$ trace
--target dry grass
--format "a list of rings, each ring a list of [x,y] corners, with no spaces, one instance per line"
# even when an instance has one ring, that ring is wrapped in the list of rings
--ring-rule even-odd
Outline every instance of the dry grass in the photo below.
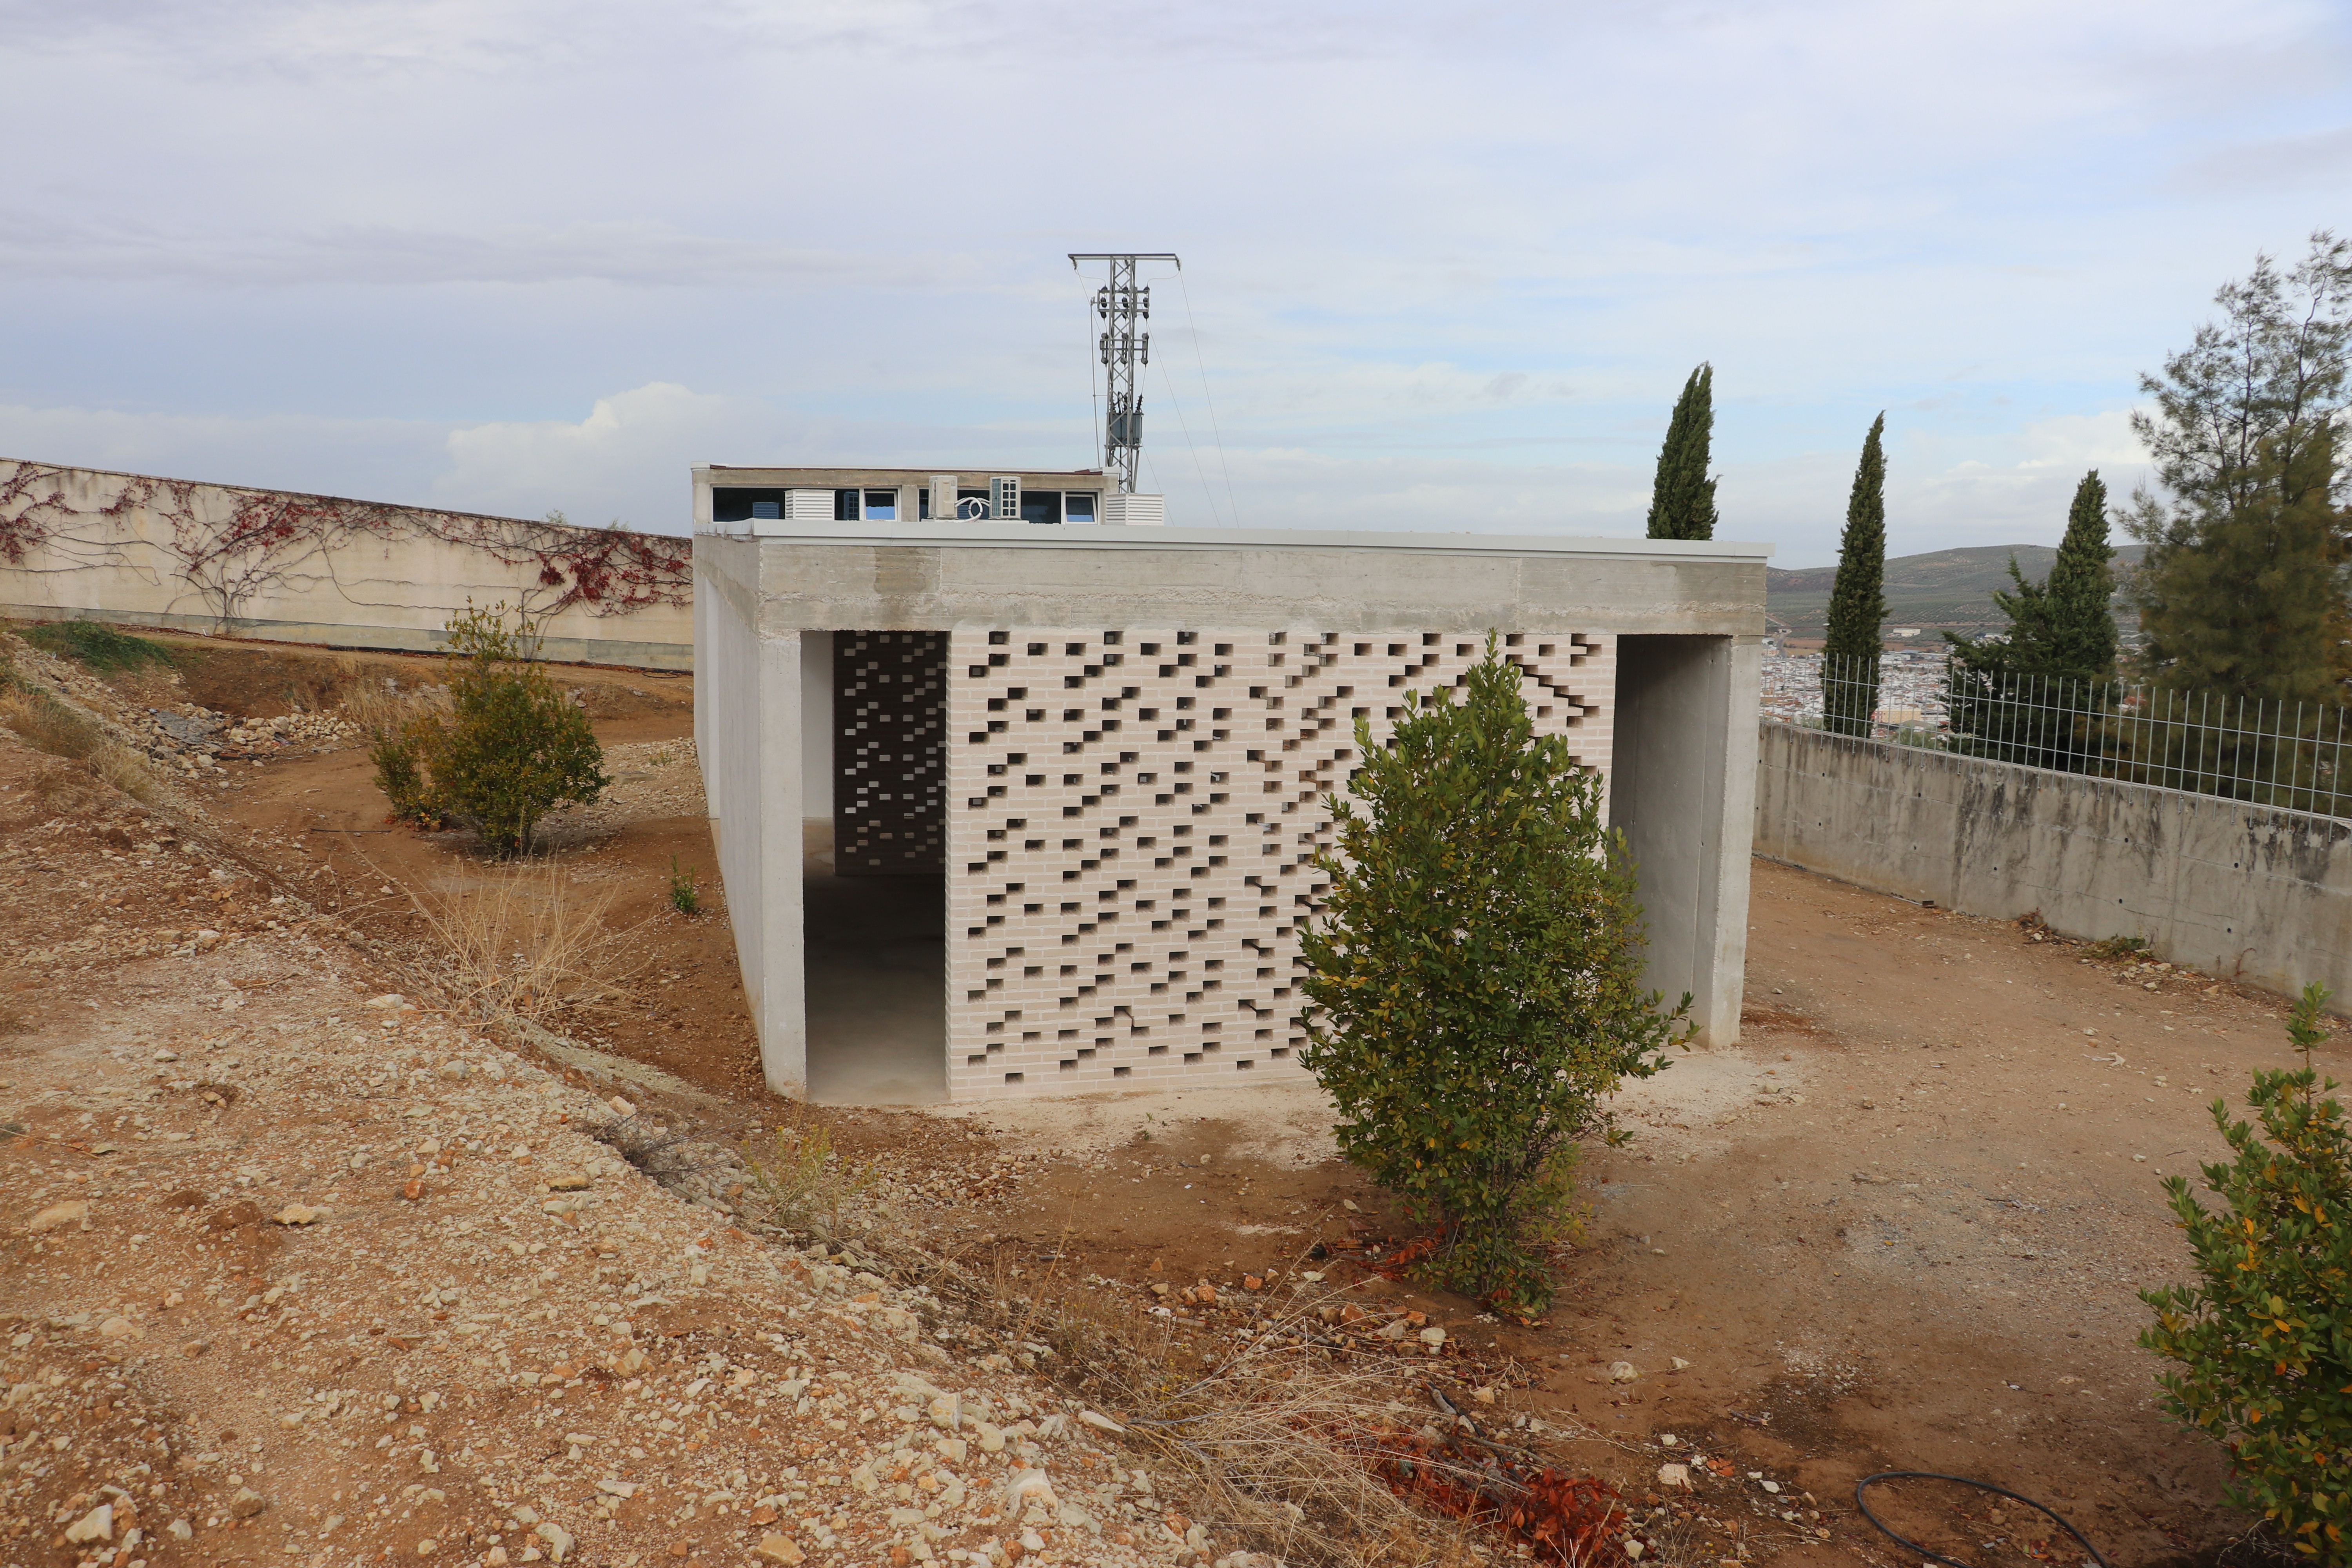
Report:
[[[448,895],[409,893],[444,952],[452,1003],[487,1020],[508,1015],[538,1021],[558,1011],[609,1006],[648,962],[635,928],[614,931],[604,922],[615,893],[583,891],[555,868],[543,866],[490,874],[477,885]]]
[[[1470,1562],[1471,1532],[1453,1521],[1433,1518],[1400,1498],[1338,1440],[1407,1429],[1410,1423],[1392,1371],[1349,1364],[1286,1337],[1279,1323],[1274,1332],[1215,1356],[1184,1376],[1176,1359],[1132,1363],[1157,1375],[1131,1381],[1121,1402],[1129,1429],[1158,1455],[1161,1468],[1178,1468],[1192,1481],[1207,1510],[1256,1545],[1292,1562],[1365,1568]]]
[[[792,1231],[813,1235],[836,1246],[842,1237],[844,1207],[856,1209],[881,1176],[873,1162],[852,1165],[832,1145],[829,1131],[821,1125],[800,1127],[781,1124],[774,1130],[770,1148],[763,1152],[746,1142],[743,1161],[775,1223]]]
[[[97,777],[142,803],[153,805],[162,793],[162,784],[140,754],[124,746],[110,742],[100,744],[87,759],[89,767]]]
[[[386,679],[361,674],[356,661],[346,660],[345,668],[351,677],[339,702],[344,716],[368,734],[396,734],[412,720],[446,708],[446,689],[441,686],[394,688]]]
[[[88,758],[105,742],[101,731],[45,691],[21,688],[0,692],[0,721],[32,747],[49,754],[74,760]]]
[[[40,768],[34,776],[29,792],[41,813],[49,816],[66,815],[93,804],[101,796],[99,783],[86,767],[66,763],[50,763]]]
[[[1042,1369],[1126,1425],[1127,1441],[1192,1497],[1210,1531],[1300,1568],[1470,1568],[1478,1531],[1421,1510],[1391,1490],[1343,1441],[1404,1432],[1443,1414],[1402,1401],[1424,1398],[1384,1362],[1357,1360],[1318,1345],[1320,1296],[1263,1302],[1266,1321],[1255,1339],[1239,1343],[1180,1329],[1171,1320],[1138,1320],[1131,1303],[1091,1282],[1022,1270],[1003,1252],[983,1262],[934,1256],[886,1226],[867,1231],[855,1244],[882,1268],[961,1308],[968,1322],[1037,1360]]]

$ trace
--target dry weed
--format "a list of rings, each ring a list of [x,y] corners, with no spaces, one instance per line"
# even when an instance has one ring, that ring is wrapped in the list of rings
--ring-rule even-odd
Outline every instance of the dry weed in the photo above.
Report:
[[[615,897],[614,891],[583,892],[551,865],[486,875],[478,885],[448,894],[409,895],[443,948],[454,1005],[487,1019],[510,1015],[535,1021],[556,1010],[608,1006],[648,961],[635,927],[614,931],[604,921]]]
[[[0,721],[35,749],[58,756],[77,760],[88,757],[103,744],[102,731],[47,692],[30,688],[0,692]]]
[[[698,1157],[690,1133],[668,1126],[653,1117],[635,1112],[593,1127],[590,1135],[616,1151],[630,1165],[656,1180],[691,1174],[706,1167],[708,1160]]]
[[[744,1163],[776,1223],[792,1231],[812,1235],[836,1246],[842,1237],[844,1206],[857,1205],[880,1180],[880,1170],[872,1161],[853,1166],[833,1147],[828,1130],[821,1125],[801,1128],[781,1125],[774,1130],[770,1149],[763,1156],[747,1140],[742,1152]]]
[[[88,806],[100,797],[98,782],[85,766],[54,763],[41,768],[33,778],[30,793],[40,810],[49,816],[66,815]]]
[[[161,784],[140,754],[122,745],[110,742],[100,745],[89,756],[88,764],[95,776],[142,803],[152,804],[162,793]]]
[[[1131,1307],[1094,1282],[1068,1279],[1056,1266],[1041,1277],[1024,1271],[1003,1251],[982,1268],[928,1255],[887,1232],[863,1237],[860,1244],[895,1271],[962,1307],[970,1319],[1045,1363],[1066,1384],[1112,1412],[1160,1470],[1181,1477],[1215,1531],[1232,1533],[1299,1568],[1465,1568],[1475,1559],[1474,1529],[1422,1510],[1392,1490],[1349,1444],[1405,1430],[1431,1412],[1406,1419],[1394,1369],[1326,1352],[1314,1315],[1320,1298],[1267,1303],[1258,1335],[1238,1346],[1178,1328],[1172,1320],[1136,1320]]]
[[[1126,1420],[1146,1443],[1194,1480],[1210,1510],[1260,1546],[1290,1561],[1335,1564],[1423,1563],[1465,1545],[1461,1527],[1431,1519],[1397,1496],[1335,1438],[1396,1428],[1402,1419],[1393,1377],[1385,1371],[1353,1367],[1269,1335],[1217,1357],[1189,1377],[1161,1375],[1129,1389]]]
[[[355,662],[349,667],[355,677],[341,694],[341,706],[346,718],[368,734],[396,734],[413,720],[446,708],[447,689],[442,686],[399,688],[388,679],[358,675]]]

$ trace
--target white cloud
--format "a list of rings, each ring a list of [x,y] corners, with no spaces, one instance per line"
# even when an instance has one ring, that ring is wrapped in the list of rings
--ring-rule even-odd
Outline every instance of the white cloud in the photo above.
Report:
[[[563,510],[575,523],[600,524],[614,518],[656,531],[683,531],[690,521],[689,469],[696,462],[726,461],[725,452],[775,447],[779,419],[765,403],[694,392],[680,384],[656,382],[599,399],[582,421],[499,422],[451,430],[445,442],[451,466],[434,486],[446,504],[470,510],[539,515],[551,509]]]

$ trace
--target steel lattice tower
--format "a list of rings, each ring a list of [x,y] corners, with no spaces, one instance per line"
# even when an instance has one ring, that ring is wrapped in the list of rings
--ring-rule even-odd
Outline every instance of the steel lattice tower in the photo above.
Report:
[[[1074,253],[1069,256],[1075,270],[1087,261],[1104,261],[1108,267],[1108,282],[1095,293],[1094,310],[1101,323],[1097,352],[1107,373],[1107,400],[1103,453],[1105,473],[1117,477],[1119,493],[1135,494],[1142,442],[1142,399],[1136,382],[1137,366],[1149,364],[1150,288],[1136,281],[1140,261],[1168,261],[1181,268],[1181,259],[1172,253]]]

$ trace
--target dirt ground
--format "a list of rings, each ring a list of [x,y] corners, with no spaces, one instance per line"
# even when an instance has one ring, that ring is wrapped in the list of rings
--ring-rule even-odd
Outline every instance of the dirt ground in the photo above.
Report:
[[[1911,1562],[1855,1514],[1853,1483],[1882,1468],[1942,1471],[1992,1479],[2063,1510],[2117,1564],[2213,1561],[2247,1524],[2220,1508],[2221,1457],[2158,1411],[2137,1289],[2181,1278],[2187,1262],[2158,1183],[2221,1152],[2206,1106],[2288,1058],[2278,998],[2066,943],[2032,929],[1929,910],[1769,863],[1756,866],[1744,1043],[1690,1056],[1621,1097],[1633,1143],[1588,1155],[1582,1176],[1591,1217],[1549,1321],[1530,1328],[1384,1278],[1379,1266],[1412,1231],[1332,1150],[1327,1109],[1310,1089],[1152,1091],[973,1110],[807,1111],[761,1089],[692,766],[689,679],[625,671],[565,671],[584,696],[622,783],[611,802],[553,825],[556,862],[615,897],[607,920],[635,925],[650,963],[616,1007],[557,1022],[562,1034],[672,1076],[708,1134],[723,1141],[816,1118],[852,1160],[875,1160],[931,1198],[912,1214],[930,1237],[1041,1280],[1085,1281],[1112,1309],[1208,1338],[1256,1321],[1260,1287],[1323,1289],[1336,1343],[1400,1322],[1413,1331],[1378,1344],[1407,1369],[1425,1352],[1501,1420],[1661,1509],[1654,1549],[1664,1561]],[[199,789],[209,811],[249,829],[274,878],[311,886],[363,949],[394,957],[429,941],[410,895],[448,897],[490,871],[458,837],[386,830],[363,753],[349,745],[234,764]],[[333,699],[335,656],[206,647],[205,706],[249,713]],[[2046,1528],[1984,1499],[1915,1489],[1886,1510],[1992,1563],[2049,1557]],[[39,1030],[80,1004],[16,982],[20,1024]],[[673,864],[699,872],[705,912],[683,917],[667,907]],[[369,658],[354,679],[423,680],[433,661]],[[1694,1463],[1696,1494],[1663,1483],[1659,1464]],[[183,910],[236,904],[204,889],[168,895]],[[1445,1336],[1423,1350],[1412,1312]],[[2342,1077],[2343,1033],[2325,1051]]]

